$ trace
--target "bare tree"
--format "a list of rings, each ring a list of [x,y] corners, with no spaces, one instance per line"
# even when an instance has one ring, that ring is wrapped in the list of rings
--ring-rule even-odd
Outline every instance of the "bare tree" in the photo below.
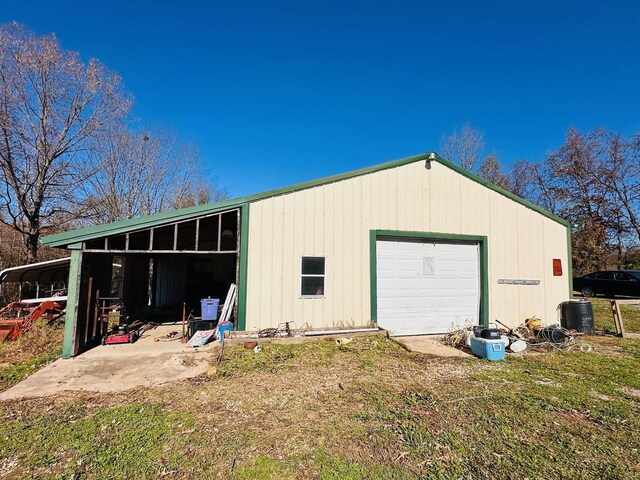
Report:
[[[109,131],[100,137],[91,159],[85,166],[83,175],[88,180],[82,185],[87,199],[89,221],[97,223],[110,222],[208,202],[227,198],[226,190],[217,188],[215,178],[207,179],[199,160],[196,147],[182,142],[177,134],[158,129],[147,132],[135,132],[118,127]]]
[[[587,171],[601,187],[613,205],[610,209],[619,226],[619,233],[623,230],[622,224],[626,224],[628,229],[635,233],[635,243],[640,242],[640,133],[628,139],[624,139],[620,134],[606,132],[601,129],[597,129],[592,134],[598,146],[598,155],[596,168]]]
[[[509,183],[509,190],[513,193],[525,199],[532,199],[534,193],[535,167],[532,163],[524,159],[519,159],[513,164],[508,173]]]
[[[477,166],[480,160],[484,146],[484,141],[482,132],[473,128],[472,124],[466,123],[460,131],[455,131],[450,135],[442,140],[441,149],[444,157],[452,161],[457,163],[467,170],[473,171]]]
[[[572,128],[567,133],[565,142],[557,151],[550,153],[543,163],[535,167],[535,174],[538,202],[555,213],[571,221],[574,267],[577,274],[586,273],[591,270],[607,266],[612,252],[617,249],[617,263],[622,263],[622,237],[627,228],[627,222],[622,213],[622,202],[612,193],[621,187],[612,170],[611,160],[607,154],[607,144],[605,132],[597,128],[593,133],[584,135]],[[627,185],[633,180],[629,179]]]
[[[509,179],[503,170],[495,154],[491,154],[485,158],[478,170],[478,174],[492,183],[506,190],[510,189],[510,184]]]
[[[85,65],[76,53],[63,50],[54,35],[38,37],[16,24],[0,26],[0,206],[2,213],[0,220],[20,233],[24,240],[30,262],[37,261],[39,240],[43,233],[59,229],[64,222],[73,218],[75,211],[72,207],[79,203],[77,186],[84,180],[79,168],[97,134],[126,115],[131,105],[121,87],[120,77],[110,72],[96,60],[89,60]]]

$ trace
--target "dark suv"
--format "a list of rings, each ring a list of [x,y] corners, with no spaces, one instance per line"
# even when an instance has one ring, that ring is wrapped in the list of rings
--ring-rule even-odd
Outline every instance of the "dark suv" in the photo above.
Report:
[[[640,297],[640,271],[626,270],[621,270],[617,271],[601,271],[590,273],[581,277],[577,277],[573,279],[573,290],[580,291],[584,296],[589,297],[601,294],[611,297],[619,295],[620,296]]]

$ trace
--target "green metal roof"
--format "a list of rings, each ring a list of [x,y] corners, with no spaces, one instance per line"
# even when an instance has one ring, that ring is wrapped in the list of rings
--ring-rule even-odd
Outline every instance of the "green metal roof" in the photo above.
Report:
[[[43,244],[52,247],[65,247],[69,245],[89,240],[138,230],[189,219],[240,207],[241,205],[272,197],[306,189],[409,164],[427,159],[430,153],[425,153],[418,155],[412,156],[349,172],[260,193],[228,200],[169,211],[151,215],[73,230],[47,236],[42,239]],[[468,171],[436,154],[436,160],[440,163],[485,186],[541,214],[566,226],[569,222],[499,187]]]

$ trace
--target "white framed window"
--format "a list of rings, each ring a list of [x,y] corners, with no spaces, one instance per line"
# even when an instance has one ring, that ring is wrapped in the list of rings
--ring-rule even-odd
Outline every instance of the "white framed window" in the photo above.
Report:
[[[306,298],[323,298],[325,295],[325,265],[326,267],[325,257],[319,256],[303,256],[301,259],[301,297]]]

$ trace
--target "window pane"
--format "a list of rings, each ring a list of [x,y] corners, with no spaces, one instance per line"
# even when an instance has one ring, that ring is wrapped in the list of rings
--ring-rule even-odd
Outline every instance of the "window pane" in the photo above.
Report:
[[[301,294],[304,296],[324,296],[324,277],[302,277],[302,283]]]
[[[122,289],[124,281],[124,256],[113,256],[112,265],[111,288],[110,296],[115,297],[122,298]]]
[[[607,280],[613,280],[614,278],[613,272],[600,272],[597,277],[598,279]]]
[[[302,257],[302,274],[321,274],[321,275],[325,273],[325,257]]]

